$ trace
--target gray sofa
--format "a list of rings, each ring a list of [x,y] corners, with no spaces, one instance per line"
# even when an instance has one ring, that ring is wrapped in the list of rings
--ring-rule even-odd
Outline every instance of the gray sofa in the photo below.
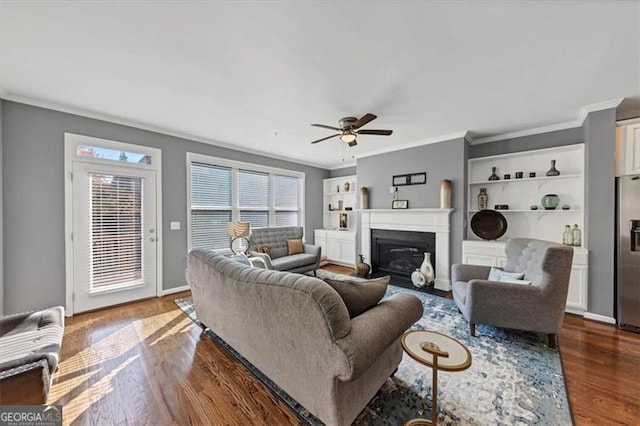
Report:
[[[512,238],[507,241],[505,251],[508,260],[503,270],[524,273],[524,279],[531,281],[530,285],[515,284],[487,280],[491,267],[487,266],[457,264],[452,266],[452,283],[453,297],[459,309],[469,322],[471,335],[475,335],[475,323],[487,324],[499,327],[547,333],[549,347],[555,347],[556,337],[562,326],[567,296],[573,256],[573,248],[546,241],[524,238]]]
[[[308,244],[304,244],[304,253],[288,255],[286,239],[302,239],[303,235],[303,227],[290,227],[258,228],[252,229],[250,240],[250,255],[261,257],[265,262],[267,269],[272,269],[300,273],[311,271],[315,272],[319,267],[321,255],[321,247]],[[256,248],[263,245],[268,245],[271,252],[271,256],[256,251]]]
[[[403,353],[400,342],[401,335],[421,317],[423,308],[419,299],[409,294],[396,294],[352,319],[342,299],[332,287],[320,279],[305,275],[251,267],[207,250],[194,250],[188,254],[187,281],[191,287],[196,312],[200,321],[226,342],[310,412],[328,425],[350,425],[400,363]]]
[[[64,329],[64,309],[61,305],[40,311],[15,314],[0,318],[0,405],[46,404],[54,372],[58,368],[59,355]]]

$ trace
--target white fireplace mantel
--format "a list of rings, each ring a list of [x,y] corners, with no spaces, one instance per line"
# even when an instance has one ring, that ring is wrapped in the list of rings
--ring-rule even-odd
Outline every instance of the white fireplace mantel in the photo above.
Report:
[[[377,209],[361,210],[361,249],[371,260],[371,230],[375,229],[424,232],[432,232],[436,234],[436,274],[434,288],[450,292],[451,288],[450,271],[450,215],[453,209],[428,208],[420,208],[418,209]]]

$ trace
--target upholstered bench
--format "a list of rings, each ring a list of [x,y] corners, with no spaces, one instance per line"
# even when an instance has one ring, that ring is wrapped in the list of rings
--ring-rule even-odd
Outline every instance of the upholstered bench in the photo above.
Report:
[[[40,311],[23,313],[5,316],[0,319],[0,405],[35,404],[42,404],[46,403],[52,381],[53,374],[57,369],[64,328],[64,309],[61,305]]]

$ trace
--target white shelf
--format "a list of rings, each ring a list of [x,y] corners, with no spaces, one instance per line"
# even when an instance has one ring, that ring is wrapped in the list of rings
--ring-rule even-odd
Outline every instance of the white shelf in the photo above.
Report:
[[[344,195],[355,195],[355,191],[350,191],[346,192],[328,192],[323,195],[327,196],[331,196]]]
[[[504,179],[496,180],[488,181],[490,180],[470,182],[469,185],[481,185],[504,184],[508,184],[516,182],[541,181],[547,181],[559,179],[570,179],[583,178],[583,174],[573,174],[569,175],[549,176],[544,176],[531,178],[509,179]]]

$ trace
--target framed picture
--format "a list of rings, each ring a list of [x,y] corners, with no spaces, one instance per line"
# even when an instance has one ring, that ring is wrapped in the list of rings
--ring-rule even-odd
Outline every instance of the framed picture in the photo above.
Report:
[[[347,229],[348,227],[348,215],[345,213],[341,213],[339,216],[339,228],[342,229]]]
[[[392,203],[392,209],[408,209],[408,200],[394,200]]]
[[[401,186],[422,184],[426,184],[427,181],[426,172],[422,172],[418,173],[414,173],[401,175],[396,175],[392,177],[392,186]]]

